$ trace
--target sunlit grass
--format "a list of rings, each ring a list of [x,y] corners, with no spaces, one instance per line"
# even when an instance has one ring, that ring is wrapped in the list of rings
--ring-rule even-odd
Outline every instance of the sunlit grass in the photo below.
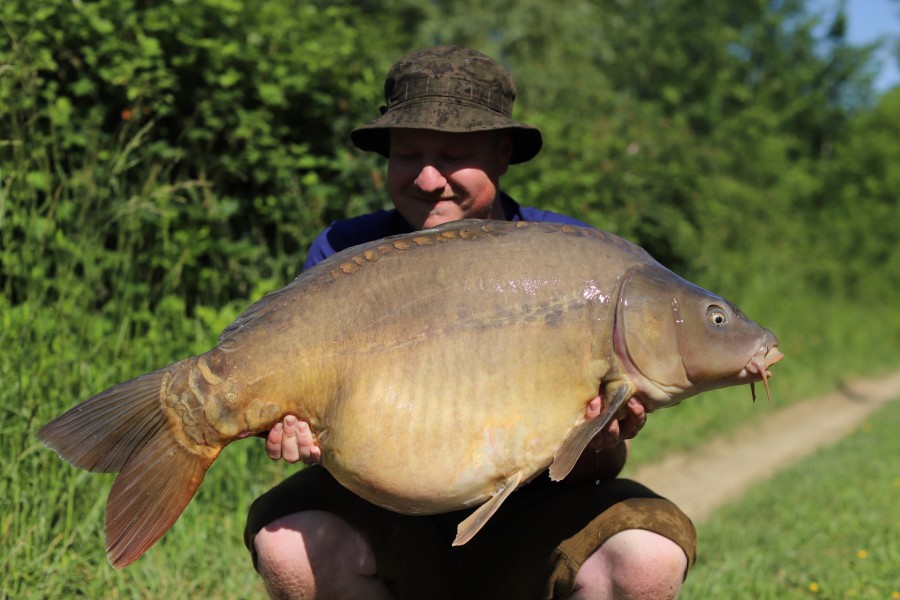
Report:
[[[141,560],[120,572],[109,566],[104,553],[104,506],[113,475],[93,474],[70,467],[33,437],[38,427],[65,408],[122,379],[138,374],[149,363],[160,363],[213,342],[215,333],[192,337],[186,332],[202,330],[201,324],[188,321],[180,326],[163,321],[146,339],[121,342],[85,317],[65,326],[48,318],[49,308],[37,308],[47,326],[3,329],[0,342],[5,350],[0,356],[0,452],[2,468],[0,491],[0,598],[178,598],[195,597],[240,598],[260,597],[263,591],[242,542],[243,520],[251,500],[282,479],[291,468],[274,464],[265,457],[261,439],[252,439],[225,449],[221,460],[212,467],[197,496],[174,527]],[[172,341],[166,337],[176,331],[187,337]]]
[[[699,528],[700,557],[682,592],[684,600],[713,598],[760,599],[856,598],[876,600],[900,597],[900,438],[900,400],[876,412],[856,431],[843,440],[802,461],[749,491],[744,498],[718,511]]]

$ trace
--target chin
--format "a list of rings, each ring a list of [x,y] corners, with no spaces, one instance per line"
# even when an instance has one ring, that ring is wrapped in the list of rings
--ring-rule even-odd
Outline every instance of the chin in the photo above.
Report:
[[[449,215],[444,214],[440,215],[430,215],[426,217],[422,224],[421,229],[425,229],[435,227],[450,222],[462,219],[465,216],[459,215]]]

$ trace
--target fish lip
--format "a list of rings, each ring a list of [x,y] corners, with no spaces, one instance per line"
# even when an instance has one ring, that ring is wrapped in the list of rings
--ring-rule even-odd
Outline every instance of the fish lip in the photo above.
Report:
[[[749,383],[759,381],[766,379],[772,375],[768,370],[774,364],[784,358],[784,354],[780,350],[776,344],[770,345],[767,344],[762,346],[748,361],[746,365],[734,376],[734,380],[739,383]]]
[[[785,357],[780,350],[776,341],[775,343],[762,345],[756,353],[750,359],[742,372],[751,377],[755,375],[757,380],[764,379],[772,374],[767,371],[770,367]]]
[[[762,381],[765,387],[767,397],[771,403],[771,394],[769,386],[768,379],[772,374],[767,369],[785,357],[778,347],[778,343],[776,339],[772,344],[763,344],[737,376],[738,381],[750,382],[751,390],[754,401],[756,397],[753,384],[758,381]]]

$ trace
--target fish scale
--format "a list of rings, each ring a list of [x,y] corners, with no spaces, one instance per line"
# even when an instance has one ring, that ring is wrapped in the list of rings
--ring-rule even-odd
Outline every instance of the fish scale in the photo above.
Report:
[[[603,231],[547,223],[460,221],[429,230],[380,240],[338,253],[252,305],[223,332],[218,347],[100,392],[41,428],[37,437],[78,468],[119,473],[110,493],[106,515],[107,554],[114,567],[125,566],[139,557],[176,521],[224,445],[268,430],[290,413],[309,422],[322,453],[322,463],[342,485],[373,503],[405,514],[427,514],[475,508],[460,524],[455,544],[465,544],[517,488],[549,467],[552,480],[562,479],[620,406],[633,397],[649,411],[673,405],[703,390],[768,379],[768,367],[781,358],[776,336],[745,318],[733,304],[678,277],[632,243]],[[599,395],[605,406],[599,415],[586,419],[587,405]]]

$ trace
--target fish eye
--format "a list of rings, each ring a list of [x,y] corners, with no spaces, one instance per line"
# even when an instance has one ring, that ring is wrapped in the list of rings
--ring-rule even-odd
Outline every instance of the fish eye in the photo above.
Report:
[[[707,310],[707,319],[713,326],[720,327],[727,325],[728,320],[726,312],[720,307],[716,305],[710,305]]]

